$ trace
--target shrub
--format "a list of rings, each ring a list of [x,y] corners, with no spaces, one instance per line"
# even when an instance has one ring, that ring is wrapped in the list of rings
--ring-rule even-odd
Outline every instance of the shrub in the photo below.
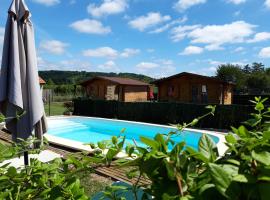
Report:
[[[0,112],[0,123],[4,122],[4,117]]]
[[[76,199],[85,200],[90,198],[85,195],[85,193],[76,174],[82,171],[90,171],[89,164],[89,160],[84,156],[80,158],[72,156],[63,161],[59,158],[47,163],[43,163],[35,159],[31,159],[30,165],[19,169],[12,167],[7,164],[3,166],[0,165],[0,199],[16,199],[20,200],[29,199]],[[0,162],[4,160],[21,154],[25,148],[21,146],[7,146],[0,143]]]

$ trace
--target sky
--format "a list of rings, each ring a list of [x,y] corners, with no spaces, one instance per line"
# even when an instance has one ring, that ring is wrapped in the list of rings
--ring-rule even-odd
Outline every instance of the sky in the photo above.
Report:
[[[148,75],[157,78],[164,77],[185,71],[210,76],[215,75],[217,66],[226,63],[244,65],[255,62],[261,62],[270,67],[270,0],[25,0],[32,14],[32,21],[34,25],[39,70],[58,70],[116,72],[130,72]],[[7,12],[11,0],[0,0],[0,49],[2,49]]]

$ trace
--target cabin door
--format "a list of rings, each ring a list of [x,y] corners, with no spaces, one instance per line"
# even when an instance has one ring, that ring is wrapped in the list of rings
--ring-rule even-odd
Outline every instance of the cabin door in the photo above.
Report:
[[[199,101],[198,96],[199,94],[199,90],[198,86],[192,86],[192,103],[198,103],[198,99]]]

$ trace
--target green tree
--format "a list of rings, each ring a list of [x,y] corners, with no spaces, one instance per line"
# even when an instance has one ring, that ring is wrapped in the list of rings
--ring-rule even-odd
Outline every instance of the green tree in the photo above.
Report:
[[[48,78],[47,85],[55,85],[55,84],[51,78],[49,80]]]
[[[244,73],[248,74],[252,73],[252,70],[250,66],[248,65],[250,64],[248,64],[244,66],[242,70]]]
[[[260,72],[264,72],[264,65],[261,63],[254,62],[253,64],[252,62],[252,72],[255,73]]]
[[[252,74],[247,78],[247,82],[246,83],[248,88],[254,92],[261,93],[268,88],[270,84],[269,79],[266,74],[257,72]]]
[[[269,76],[270,79],[270,68],[266,68],[265,71],[266,75]]]
[[[231,82],[235,83],[236,85],[236,89],[239,90],[243,89],[245,85],[245,73],[244,73],[239,65],[227,64],[223,64],[219,66],[218,67],[216,74],[217,78],[218,78],[224,81]]]

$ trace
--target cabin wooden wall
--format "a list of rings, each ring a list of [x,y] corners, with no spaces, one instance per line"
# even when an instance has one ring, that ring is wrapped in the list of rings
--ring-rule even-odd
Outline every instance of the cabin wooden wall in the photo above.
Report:
[[[124,101],[127,102],[144,102],[148,100],[148,87],[146,86],[125,86],[124,89]]]
[[[125,85],[118,85],[116,87],[116,95],[118,95],[119,101],[132,102],[140,102],[147,101],[148,99],[148,86],[137,86],[129,85],[131,86]],[[86,86],[86,91],[87,95],[93,98],[93,99],[106,100],[107,88],[107,86],[114,85],[116,84],[112,82],[105,80],[94,80]]]
[[[213,80],[213,81],[208,79],[189,76],[185,77],[177,77],[163,81],[158,84],[159,90],[159,101],[174,101],[190,103],[199,103],[218,104],[222,104],[222,96],[224,96],[224,104],[232,104],[232,95],[233,89],[231,85],[224,85],[224,94],[222,94],[223,87],[222,84],[217,81]],[[207,102],[204,101],[202,95],[202,86],[206,84],[207,90]],[[194,98],[192,96],[192,88],[197,88],[198,92],[197,98],[196,96],[197,101],[194,101]],[[173,92],[172,90],[170,94],[169,88],[173,88]]]
[[[94,80],[86,86],[86,93],[87,95],[96,99],[104,100],[106,99],[107,87],[107,86],[111,85],[115,85],[111,82],[106,80]]]

